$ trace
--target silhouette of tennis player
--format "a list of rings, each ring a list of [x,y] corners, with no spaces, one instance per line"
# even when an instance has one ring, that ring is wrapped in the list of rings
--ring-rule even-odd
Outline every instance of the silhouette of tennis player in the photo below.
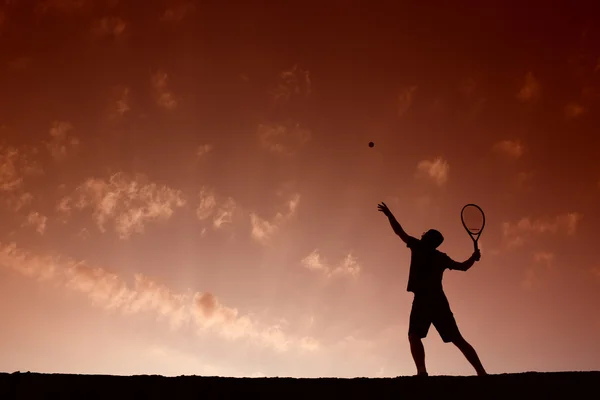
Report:
[[[387,216],[394,231],[406,244],[411,251],[411,259],[407,291],[414,293],[414,297],[409,322],[408,336],[412,355],[417,369],[417,376],[428,376],[425,364],[425,353],[422,339],[426,337],[432,323],[445,343],[451,342],[457,346],[475,369],[478,375],[487,375],[474,348],[463,338],[459,330],[442,287],[442,277],[445,269],[465,271],[472,267],[475,262],[480,260],[480,251],[475,251],[469,259],[463,262],[454,261],[444,253],[437,250],[444,239],[439,231],[432,229],[426,232],[418,239],[407,234],[403,229],[385,203],[378,204],[378,210],[382,212]]]

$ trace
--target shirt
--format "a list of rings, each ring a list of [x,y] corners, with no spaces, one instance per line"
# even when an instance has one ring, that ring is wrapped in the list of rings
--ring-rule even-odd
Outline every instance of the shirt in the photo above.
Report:
[[[422,244],[421,240],[411,237],[407,243],[407,247],[411,249],[411,259],[407,291],[415,293],[424,291],[429,292],[443,292],[442,280],[445,269],[458,269],[458,263],[444,253],[426,246]]]

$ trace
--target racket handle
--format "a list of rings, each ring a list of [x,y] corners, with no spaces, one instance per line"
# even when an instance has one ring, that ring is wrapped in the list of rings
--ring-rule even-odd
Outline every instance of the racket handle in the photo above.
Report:
[[[475,252],[479,251],[478,245],[477,241],[474,240],[474,250]]]

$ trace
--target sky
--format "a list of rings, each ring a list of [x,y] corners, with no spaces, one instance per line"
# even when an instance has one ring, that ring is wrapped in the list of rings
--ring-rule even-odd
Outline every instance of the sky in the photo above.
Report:
[[[445,271],[444,288],[463,336],[475,347],[488,373],[600,370],[600,261],[596,258],[600,210],[599,118],[600,102],[600,32],[597,2],[546,2],[486,1],[437,2],[435,6],[415,1],[229,2],[145,0],[143,9],[133,0],[2,1],[0,7],[0,321],[0,371],[129,375],[133,374],[320,377],[390,377],[417,373],[406,341],[412,294],[406,291],[410,253],[376,205],[385,202],[408,233],[417,236],[434,227],[447,238],[439,249],[458,261],[469,259],[474,245],[459,220],[462,205],[476,202],[485,212],[487,222],[479,242],[483,258],[468,271]],[[433,326],[424,340],[428,370],[431,375],[471,375],[475,372],[455,346],[443,343]]]

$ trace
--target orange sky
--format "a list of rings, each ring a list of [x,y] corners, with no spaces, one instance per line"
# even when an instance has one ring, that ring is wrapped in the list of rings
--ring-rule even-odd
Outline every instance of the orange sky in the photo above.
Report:
[[[444,286],[463,336],[475,346],[488,372],[600,370],[600,263],[596,256],[600,193],[597,134],[600,130],[600,33],[593,1],[522,7],[520,2],[466,1],[433,7],[419,2],[330,1],[318,3],[246,2],[218,6],[191,1],[145,0],[142,9],[137,1],[108,0],[6,1],[0,7],[0,312],[0,371],[22,370],[72,373],[318,377],[391,376],[415,374],[406,335],[412,295],[406,291],[410,253],[375,206],[385,200],[407,232],[416,236],[434,227],[447,237],[440,249],[459,261],[470,257],[473,244],[459,221],[462,205],[475,202],[486,211],[487,223],[480,241],[483,259],[467,272],[446,271]],[[444,345],[433,327],[425,342],[429,374],[472,375],[473,369],[454,346]]]

